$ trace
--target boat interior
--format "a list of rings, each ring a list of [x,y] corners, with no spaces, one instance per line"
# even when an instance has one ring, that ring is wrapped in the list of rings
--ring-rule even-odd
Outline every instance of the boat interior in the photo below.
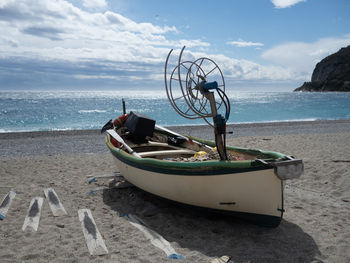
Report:
[[[148,136],[140,141],[131,136],[126,129],[121,129],[117,131],[123,138],[126,143],[130,146],[130,148],[143,158],[152,158],[171,161],[195,161],[218,160],[220,159],[216,150],[216,148],[183,136],[170,136],[155,130],[152,136]],[[257,156],[237,151],[231,149],[227,149],[230,161],[255,160]]]
[[[109,122],[103,127],[114,128],[109,130],[109,140],[115,147],[120,148],[124,146],[129,149],[125,152],[133,153],[140,158],[153,158],[162,160],[190,162],[195,161],[220,160],[220,156],[216,148],[214,143],[205,143],[199,139],[193,139],[176,133],[161,126],[155,125],[155,121],[147,117],[134,112],[131,112],[124,123],[116,127]],[[233,161],[254,160],[258,158],[259,150],[256,155],[251,151],[238,148],[226,147],[228,161]]]

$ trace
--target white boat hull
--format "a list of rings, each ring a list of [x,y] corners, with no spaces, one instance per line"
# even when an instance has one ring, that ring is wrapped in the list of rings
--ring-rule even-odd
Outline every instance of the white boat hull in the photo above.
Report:
[[[275,175],[273,169],[268,169],[253,171],[248,171],[239,173],[209,174],[202,175],[200,174],[184,175],[180,172],[177,174],[152,171],[142,169],[124,162],[115,156],[115,160],[118,168],[127,181],[146,191],[161,197],[185,204],[244,215],[245,217],[267,220],[263,224],[271,224],[267,221],[272,220],[271,226],[278,225],[281,220],[283,213],[283,194],[284,182]]]

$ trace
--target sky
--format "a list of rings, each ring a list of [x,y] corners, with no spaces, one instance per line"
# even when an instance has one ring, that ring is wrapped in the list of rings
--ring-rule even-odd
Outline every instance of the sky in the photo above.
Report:
[[[186,46],[182,59],[193,61],[198,58],[207,57],[215,61],[223,72],[227,89],[254,91],[291,91],[299,86],[305,81],[310,81],[312,72],[316,64],[325,57],[350,44],[350,0],[221,0],[215,1],[193,0],[38,0],[0,0],[0,90],[121,90],[125,89],[138,90],[164,89],[164,64],[169,50],[174,49],[170,61],[169,70],[176,66],[177,57],[182,47]]]

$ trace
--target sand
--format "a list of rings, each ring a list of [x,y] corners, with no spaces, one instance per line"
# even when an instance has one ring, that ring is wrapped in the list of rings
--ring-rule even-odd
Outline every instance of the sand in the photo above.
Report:
[[[320,122],[233,125],[234,134],[228,134],[228,144],[238,146],[271,150],[287,153],[303,159],[305,164],[305,172],[299,179],[288,181],[285,192],[285,212],[283,220],[279,227],[272,229],[257,226],[225,216],[208,213],[177,205],[153,196],[134,187],[119,189],[109,189],[108,184],[109,178],[100,178],[89,184],[87,175],[97,175],[110,174],[118,171],[104,143],[104,138],[96,131],[77,131],[0,134],[0,201],[12,188],[17,194],[4,220],[0,221],[0,262],[175,262],[167,257],[163,251],[153,246],[141,231],[131,225],[123,215],[131,213],[136,215],[148,224],[150,228],[168,240],[175,250],[185,258],[178,262],[208,262],[217,257],[228,255],[232,257],[230,262],[350,262],[350,121],[326,121]],[[43,189],[50,187],[54,189],[69,215],[54,217],[46,200],[44,199],[38,232],[23,232],[22,227],[32,198],[38,196],[45,197]],[[108,249],[109,253],[103,256],[90,256],[78,217],[78,209],[89,208]],[[205,135],[206,131],[204,126],[176,127],[173,129],[196,136]],[[90,190],[98,190],[91,194]]]

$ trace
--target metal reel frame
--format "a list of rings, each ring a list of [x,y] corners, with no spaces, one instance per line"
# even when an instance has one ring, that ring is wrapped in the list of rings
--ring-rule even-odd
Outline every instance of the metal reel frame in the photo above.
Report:
[[[213,117],[208,100],[205,96],[202,95],[198,89],[198,85],[201,80],[213,78],[218,81],[218,86],[224,93],[225,89],[225,81],[221,70],[217,64],[211,59],[204,57],[197,59],[194,62],[188,61],[181,62],[183,52],[185,48],[185,45],[180,52],[177,66],[171,72],[168,88],[167,82],[168,84],[167,73],[168,61],[173,49],[169,53],[166,60],[164,72],[166,92],[170,103],[177,113],[186,118],[193,119],[203,118],[210,126],[215,127],[208,118]],[[223,104],[222,99],[220,102],[216,102],[216,107],[219,111]],[[182,95],[174,94],[177,92],[181,91]],[[184,69],[184,73],[180,72]],[[185,106],[183,102],[185,102]]]
[[[193,63],[189,61],[184,61],[186,62],[181,62],[181,64],[176,66],[171,73],[170,77],[169,86],[169,92],[167,89],[168,98],[171,104],[176,111],[177,113],[186,118],[190,119],[194,119],[203,118],[200,116],[198,116],[198,114],[194,112],[188,104],[186,98],[189,94],[181,88],[179,82],[184,81],[177,78],[178,74],[178,69],[182,67],[187,68],[189,68],[184,65]],[[186,102],[184,106],[180,105],[181,99],[182,99]],[[180,94],[176,94],[176,89],[181,92]],[[179,101],[178,103],[175,101]]]

